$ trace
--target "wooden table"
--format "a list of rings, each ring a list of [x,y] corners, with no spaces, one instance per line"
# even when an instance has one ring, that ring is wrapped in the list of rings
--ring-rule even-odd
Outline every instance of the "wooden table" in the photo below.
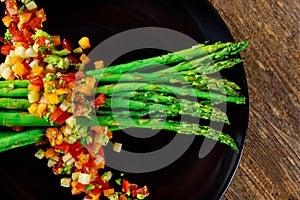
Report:
[[[241,55],[245,59],[244,64],[248,83],[250,102],[250,117],[248,133],[245,150],[237,173],[223,199],[246,200],[270,200],[274,199],[283,200],[293,200],[300,199],[300,86],[299,82],[300,76],[300,0],[210,0],[228,26],[236,41],[250,39],[251,46]]]

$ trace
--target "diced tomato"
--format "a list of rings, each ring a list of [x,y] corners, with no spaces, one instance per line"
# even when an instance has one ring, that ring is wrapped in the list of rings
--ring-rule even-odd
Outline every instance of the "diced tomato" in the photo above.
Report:
[[[71,55],[70,55],[68,56],[67,56],[70,61],[75,64],[78,64],[79,62],[79,60],[78,59]]]
[[[13,44],[9,43],[2,45],[1,48],[1,53],[4,55],[9,55],[10,51],[14,49],[14,48]]]
[[[18,30],[10,30],[11,34],[11,38],[13,42],[26,42],[25,38],[24,40],[24,35],[22,31]]]
[[[105,182],[105,184],[100,176],[97,176],[95,180],[96,183],[101,186],[101,189],[105,190],[103,189],[108,189],[112,187],[110,186],[109,182]]]
[[[32,85],[37,85],[35,86],[43,87],[44,84],[42,78],[38,76],[30,77],[34,75],[28,75],[27,77]]]
[[[46,19],[46,15],[43,8],[41,9],[36,11],[35,13],[36,17],[40,18],[41,20],[42,18],[42,22],[46,21],[47,17]]]
[[[71,53],[72,49],[72,48],[70,44],[69,40],[68,40],[64,38],[62,42],[62,47],[70,51]]]
[[[19,16],[20,21],[18,22],[21,24],[23,24],[29,22],[30,19],[32,15],[32,13],[28,12],[22,12]]]
[[[95,108],[97,108],[101,105],[106,103],[106,99],[104,93],[100,93],[102,94],[99,94],[95,100]]]
[[[94,160],[88,160],[90,161],[85,164],[82,164],[82,168],[83,172],[89,174],[93,175],[97,175],[98,174],[98,170],[97,167],[93,161]]]
[[[135,197],[139,194],[141,195],[148,196],[149,194],[148,188],[149,187],[145,186],[142,188],[137,188],[132,191],[132,196]]]
[[[126,192],[130,191],[131,187],[131,186],[130,182],[125,179],[123,179],[122,182],[122,191],[126,193]]]
[[[61,110],[58,106],[54,111],[53,114],[52,112],[49,119],[51,119],[49,120],[55,122],[59,124],[63,124],[68,117],[69,119],[69,115],[70,116],[68,112],[66,111]]]
[[[33,35],[30,31],[23,27],[23,31],[24,39],[28,42],[30,43],[28,44],[33,44],[34,43],[34,39],[32,39],[32,35]],[[26,25],[26,26],[29,24],[23,24],[23,26]]]
[[[53,39],[53,43],[56,45],[54,46],[59,46],[61,44],[60,37],[59,35],[53,35],[52,37]]]
[[[61,159],[52,169],[53,173],[56,175],[60,174],[59,173],[59,169],[61,168],[65,168],[63,166],[63,162]]]
[[[53,114],[52,112],[49,119],[52,121],[56,121],[63,112],[58,106],[54,111]]]
[[[76,77],[74,73],[69,73],[66,75],[62,75],[61,80],[63,80],[63,81],[67,86],[69,83],[73,83],[75,81]]]
[[[74,181],[73,180],[71,184],[72,188],[71,191],[73,195],[80,194],[84,192],[86,187],[86,185],[84,185],[75,180]]]
[[[33,18],[29,21],[29,26],[30,26],[32,30],[39,29],[41,29],[42,23],[42,19],[37,17]]]
[[[56,150],[64,152],[64,154],[65,154],[72,150],[72,148],[70,148],[70,144],[66,143],[68,142],[63,141],[61,144],[57,145],[54,147],[55,149]]]
[[[47,149],[44,154],[46,158],[50,158],[57,155],[59,154],[56,152],[54,148],[47,148]]]
[[[5,5],[8,12],[10,16],[13,16],[18,14],[18,5],[16,1],[14,0],[5,0]]]
[[[87,153],[86,148],[85,150],[79,141],[71,145],[70,151],[71,155],[75,158],[77,158],[78,155],[82,153],[85,154],[83,153]]]
[[[68,112],[66,111],[62,112],[62,114],[54,121],[57,123],[61,125],[62,124],[66,121],[66,118],[67,120],[70,116]]]

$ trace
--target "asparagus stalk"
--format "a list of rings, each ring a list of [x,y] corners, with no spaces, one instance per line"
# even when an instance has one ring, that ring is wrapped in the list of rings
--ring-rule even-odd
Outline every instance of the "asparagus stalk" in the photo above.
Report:
[[[109,130],[118,130],[129,128],[144,128],[156,130],[165,130],[172,131],[176,132],[180,134],[193,135],[203,136],[220,142],[225,144],[229,146],[235,150],[238,150],[238,146],[231,137],[227,134],[225,134],[220,131],[215,130],[208,126],[204,126],[192,123],[184,122],[176,122],[171,120],[161,121],[161,119],[150,119],[128,118],[118,117],[116,122],[113,116],[98,116],[98,121],[99,125],[108,126],[113,128]],[[87,125],[87,126],[95,124],[95,120],[87,120],[82,118],[77,120],[78,123]]]
[[[45,130],[43,129],[32,129],[30,130],[25,131],[21,132],[12,132],[14,131],[8,132],[0,133],[0,152],[15,148],[23,146],[32,144],[43,141],[44,133]]]
[[[14,89],[8,88],[0,88],[0,97],[27,97],[28,93],[28,92],[27,88],[18,88]]]
[[[114,84],[101,86],[96,89],[96,93],[103,93],[108,96],[112,96],[113,95],[117,96],[119,92],[123,93],[129,91],[127,92],[138,91],[153,91],[163,93],[173,94],[183,96],[188,96],[201,98],[206,99],[211,99],[211,101],[216,101],[231,102],[239,104],[241,104],[245,103],[245,97],[227,96],[220,94],[207,91],[201,91],[196,89],[190,88],[185,88],[173,86],[158,84],[135,83],[134,83],[122,83],[118,84]]]
[[[157,65],[163,65],[177,62],[185,60],[188,60],[193,57],[196,57],[205,55],[210,54],[221,49],[229,46],[233,44],[234,43],[228,42],[226,43],[217,43],[209,45],[201,44],[195,46],[191,48],[176,52],[166,54],[166,55],[159,56],[151,58],[139,60],[127,63],[114,66],[107,68],[96,70],[87,71],[86,73],[89,77],[90,76],[103,73],[112,73],[121,74],[130,71],[138,69],[143,69],[150,66]]]
[[[114,120],[113,116],[98,116],[96,120],[93,120],[85,118],[78,118],[76,123],[86,126],[96,126],[94,125],[108,126],[110,130],[118,130],[128,128],[147,128],[155,130],[164,130],[173,131],[182,134],[192,135],[192,134],[206,137],[220,142],[229,145],[232,149],[238,150],[237,146],[233,139],[228,135],[223,133],[220,131],[215,130],[208,126],[203,126],[196,124],[184,122],[177,122],[170,120],[163,122],[159,119],[155,119],[123,118],[118,118],[118,121]],[[34,129],[16,134],[15,132],[8,133],[4,133],[0,135],[1,147],[0,151],[3,151],[12,148],[29,144],[35,143],[41,141],[44,134],[43,129]],[[40,118],[27,114],[25,115],[14,115],[15,119],[10,123],[17,126],[21,124],[41,126],[49,126],[48,122],[44,119]],[[35,122],[34,120],[36,119],[41,119]],[[27,120],[27,124],[23,122]],[[23,123],[18,122],[21,120]],[[0,113],[0,117],[1,115],[4,113]],[[2,126],[3,122],[1,118]],[[26,120],[24,120],[25,116]],[[133,120],[133,124],[131,120]],[[119,121],[122,123],[117,122]]]
[[[187,115],[213,121],[222,122],[229,124],[228,118],[227,118],[226,114],[219,109],[218,108],[214,108],[210,106],[200,104],[196,102],[192,102],[187,100],[182,99],[175,104],[170,105],[158,104],[149,102],[145,102],[120,98],[116,98],[112,99],[108,98],[106,104],[101,106],[103,108],[110,109],[123,108],[136,111],[143,110],[148,110],[152,112],[163,114],[165,113],[167,116],[174,117],[182,115]],[[126,116],[130,117],[131,113],[127,112]],[[111,114],[119,114],[115,112]],[[122,114],[126,114],[124,111]]]
[[[180,74],[174,74],[164,73],[158,74],[142,73],[138,73],[134,73],[120,74],[102,74],[98,75],[97,79],[98,79],[100,83],[105,83],[128,82],[136,82],[159,83],[179,83],[185,85],[190,85],[200,90],[213,90],[218,91],[224,94],[237,96],[238,94],[237,90],[241,89],[237,85],[227,80],[223,79],[218,79],[201,75],[194,74],[193,76],[184,76]]]
[[[242,42],[231,44],[233,45],[224,48],[219,51],[214,52],[208,55],[192,61],[186,62],[181,63],[173,67],[167,68],[163,70],[159,71],[159,73],[186,71],[197,68],[199,73],[201,73],[201,70],[206,68],[208,67],[204,63],[211,61],[218,61],[224,59],[226,59],[231,56],[236,55],[243,50],[248,46],[248,41],[242,41]],[[225,66],[229,67],[234,65],[237,63],[241,62],[241,59],[236,59],[231,61],[233,62],[231,64],[230,61],[227,65],[220,64],[220,66]],[[214,72],[219,71],[222,69],[221,67],[216,69],[213,66],[210,71],[208,70],[204,70],[205,74],[212,73],[216,73]]]
[[[29,99],[21,99],[5,98],[0,98],[0,108],[7,109],[26,109],[31,105],[29,101],[27,100]]]
[[[29,81],[27,80],[13,80],[11,81],[0,81],[0,88],[26,88],[28,87]]]

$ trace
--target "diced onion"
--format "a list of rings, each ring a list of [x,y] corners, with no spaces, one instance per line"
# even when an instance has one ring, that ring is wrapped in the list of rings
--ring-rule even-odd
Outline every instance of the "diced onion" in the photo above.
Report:
[[[25,52],[25,56],[28,57],[37,57],[38,55],[36,51],[33,51],[35,50],[31,47],[30,47],[26,49]]]
[[[96,159],[94,161],[95,164],[97,165],[101,164],[104,160],[104,159],[101,155],[97,154],[95,156]]]
[[[71,103],[64,99],[62,103],[61,103],[59,107],[62,111],[66,111],[71,105]]]
[[[30,1],[30,2],[26,4],[26,8],[29,10],[32,10],[37,8],[37,6],[35,2],[34,1]]]
[[[16,56],[25,57],[25,48],[22,46],[17,46],[14,51],[14,55]]]
[[[5,64],[10,64],[10,62],[11,58],[8,54],[5,59],[5,63],[4,61]]]
[[[0,74],[2,74],[5,68],[9,68],[9,65],[4,63],[3,62],[0,66]]]
[[[89,184],[91,179],[91,175],[90,174],[80,173],[78,178],[78,182],[82,184]]]
[[[29,91],[28,95],[28,99],[30,103],[34,103],[39,101],[40,99],[40,93],[31,91]]]
[[[57,155],[53,156],[50,158],[50,159],[57,162],[59,161],[59,156]]]
[[[69,144],[74,144],[77,140],[74,136],[70,135],[70,136],[66,138],[66,142]],[[71,133],[72,133],[72,132],[71,131]]]
[[[78,180],[80,173],[81,172],[76,172],[72,173],[72,177],[71,175],[72,179],[73,180]]]
[[[47,100],[45,96],[43,94],[40,98],[39,102],[42,103],[43,103],[47,104]]]
[[[76,118],[74,116],[70,116],[72,117],[67,118],[66,121],[67,126],[71,127],[72,129],[76,124]]]
[[[9,67],[5,67],[7,68],[4,68],[1,74],[2,77],[7,80],[11,75],[13,72]]]
[[[75,161],[75,160],[76,159],[72,158],[66,162],[67,167],[68,166],[72,165]]]
[[[60,181],[62,187],[70,187],[71,183],[71,178],[62,178]]]
[[[45,154],[44,150],[40,149],[36,152],[35,157],[39,158],[37,159],[42,159],[44,156],[44,152]]]
[[[57,162],[51,159],[49,159],[47,165],[49,168],[50,168],[57,164]]]
[[[68,161],[72,158],[73,158],[71,154],[69,153],[65,154],[62,158],[63,162],[67,162]]]
[[[113,150],[116,152],[120,153],[122,148],[122,144],[120,143],[115,142],[113,146]]]
[[[34,59],[29,65],[31,67],[38,66],[39,64],[39,60],[38,59]]]

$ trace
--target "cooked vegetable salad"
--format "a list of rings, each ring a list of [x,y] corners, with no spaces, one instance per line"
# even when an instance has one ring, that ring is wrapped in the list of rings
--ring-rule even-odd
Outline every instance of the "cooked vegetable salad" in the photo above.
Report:
[[[186,115],[197,118],[229,124],[228,115],[213,105],[226,102],[238,104],[245,104],[245,99],[240,92],[240,86],[226,79],[217,79],[209,75],[224,69],[232,67],[243,61],[236,55],[248,46],[248,42],[231,43],[200,44],[189,49],[164,55],[105,68],[102,60],[92,61],[88,56],[86,51],[92,47],[88,37],[83,35],[74,48],[66,38],[62,38],[58,35],[52,35],[43,30],[43,24],[47,18],[44,10],[39,8],[34,1],[26,1],[4,0],[6,8],[2,21],[7,30],[0,39],[2,43],[1,52],[5,56],[5,60],[0,66],[0,125],[7,128],[7,133],[1,133],[0,142],[0,151],[3,151],[35,143],[43,143],[35,156],[40,159],[48,158],[48,167],[52,169],[53,173],[61,176],[61,186],[71,188],[72,194],[86,194],[85,199],[95,199],[107,198],[111,200],[143,199],[149,196],[148,186],[141,187],[128,181],[124,175],[117,176],[106,170],[104,148],[112,138],[114,131],[129,128],[145,128],[157,130],[163,129],[181,134],[192,134],[206,137],[227,145],[234,150],[238,150],[238,146],[229,135],[205,125],[179,121],[176,117]],[[163,64],[172,64],[172,67],[149,73],[142,71],[150,67]],[[122,144],[115,142],[114,147],[115,152],[121,152]],[[95,70],[83,71],[86,65],[93,63]],[[167,115],[163,127],[155,125],[161,123]],[[198,101],[193,101],[188,97],[194,97]],[[117,122],[113,116],[119,117]]]

